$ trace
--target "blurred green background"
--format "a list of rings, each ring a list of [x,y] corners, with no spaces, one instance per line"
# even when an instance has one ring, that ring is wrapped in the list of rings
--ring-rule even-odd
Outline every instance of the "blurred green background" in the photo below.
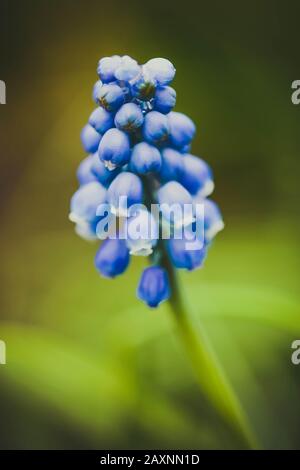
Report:
[[[240,448],[241,442],[217,416],[199,390],[166,306],[152,312],[136,300],[135,289],[145,260],[134,259],[127,274],[113,281],[101,279],[92,265],[96,246],[84,242],[75,235],[67,217],[70,196],[76,188],[75,170],[83,156],[78,134],[93,108],[91,93],[98,58],[113,54],[129,54],[142,63],[155,56],[168,57],[178,69],[174,85],[178,94],[177,109],[190,115],[197,124],[198,131],[192,152],[203,157],[213,166],[216,183],[215,199],[221,204],[227,228],[218,238],[202,270],[181,277],[195,315],[195,321],[203,324],[264,448],[300,448],[300,368],[291,364],[291,342],[300,337],[299,266],[299,192],[300,148],[299,127],[300,107],[291,104],[291,82],[299,78],[299,2],[252,1],[204,2],[159,2],[72,0],[15,1],[1,0],[0,77],[7,84],[7,105],[0,106],[1,232],[1,303],[0,338],[7,343],[7,366],[0,366],[0,448],[131,448]]]

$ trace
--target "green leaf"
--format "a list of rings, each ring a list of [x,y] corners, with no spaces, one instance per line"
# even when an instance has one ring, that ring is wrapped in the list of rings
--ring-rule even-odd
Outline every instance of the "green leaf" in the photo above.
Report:
[[[206,285],[188,288],[188,296],[182,300],[177,290],[178,285],[173,277],[173,299],[170,304],[181,336],[194,369],[199,383],[203,391],[215,408],[245,439],[251,447],[258,447],[258,442],[252,431],[245,413],[238,397],[212,347],[201,319],[210,317],[212,311],[219,319],[230,312],[232,317],[244,319],[258,320],[295,333],[300,332],[299,311],[298,303],[289,299],[287,295],[266,296],[260,289],[234,288],[230,289],[213,284],[209,290]],[[237,304],[239,308],[234,308]]]
[[[223,417],[238,433],[245,442],[250,448],[257,448],[258,444],[249,424],[245,413],[235,392],[232,387],[222,366],[214,352],[203,326],[197,330],[188,317],[188,309],[177,306],[173,309],[175,320],[177,321],[178,331],[181,337],[201,388],[204,394],[214,407]]]
[[[179,445],[177,439],[183,442],[185,436],[193,436],[187,439],[187,445],[199,446],[199,442],[208,447],[214,447],[216,439],[186,413],[184,409],[175,405],[149,384],[143,388],[142,395],[133,372],[130,350],[123,354],[122,361],[116,359],[115,355],[111,358],[107,355],[92,355],[79,345],[51,331],[27,325],[0,323],[1,337],[5,338],[8,348],[7,365],[1,369],[1,379],[36,400],[42,401],[46,407],[60,413],[63,419],[83,428],[91,441],[96,443],[100,437],[102,446],[117,442],[126,447],[128,429],[125,424],[129,417],[142,434],[151,433],[158,438],[153,441],[157,447],[161,438],[170,445]],[[175,436],[169,433],[171,429],[178,429]]]
[[[52,332],[39,328],[14,324],[1,324],[1,337],[5,338],[7,346],[7,364],[1,371],[1,378],[12,382],[19,388],[52,406],[73,421],[79,421],[88,429],[97,433],[102,432],[112,435],[117,432],[115,424],[133,404],[135,395],[130,379],[125,368],[121,368],[119,364],[106,357],[99,361],[78,345]]]
[[[270,288],[239,284],[233,285],[229,283],[203,282],[197,286],[193,281],[186,287],[189,300],[194,306],[199,305],[193,309],[198,317],[219,317],[248,319],[256,322],[260,322],[267,325],[295,333],[300,332],[300,302],[291,294],[285,290],[275,290]]]

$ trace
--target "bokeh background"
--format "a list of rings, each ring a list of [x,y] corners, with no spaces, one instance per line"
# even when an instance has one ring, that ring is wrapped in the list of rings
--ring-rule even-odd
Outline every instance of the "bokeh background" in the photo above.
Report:
[[[174,84],[178,94],[177,109],[190,115],[197,124],[198,131],[192,153],[204,157],[214,168],[216,184],[215,198],[222,207],[227,228],[212,247],[204,269],[181,277],[197,321],[205,328],[264,448],[300,448],[300,367],[291,364],[291,342],[300,337],[299,277],[299,196],[300,144],[299,129],[300,107],[291,104],[291,82],[300,78],[299,39],[299,1],[204,2],[140,1],[49,0],[37,1],[0,0],[0,78],[7,83],[7,105],[0,106],[1,234],[1,303],[0,338],[7,343],[7,366],[0,366],[0,447],[28,449],[137,448],[239,448],[242,444],[217,416],[199,390],[166,306],[152,312],[136,300],[135,289],[145,260],[135,259],[126,275],[113,281],[101,279],[92,265],[96,246],[84,242],[75,235],[67,217],[70,196],[76,188],[75,169],[84,156],[78,135],[93,108],[91,93],[98,58],[113,54],[129,54],[142,63],[155,56],[168,57],[178,69]]]

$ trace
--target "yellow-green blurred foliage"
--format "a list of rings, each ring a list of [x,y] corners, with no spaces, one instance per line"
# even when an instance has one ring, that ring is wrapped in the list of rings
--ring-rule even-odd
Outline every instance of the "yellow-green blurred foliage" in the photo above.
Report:
[[[190,2],[121,2],[52,0],[31,1],[1,1],[0,78],[7,83],[7,106],[0,106],[1,232],[1,309],[0,338],[7,343],[7,366],[0,366],[0,448],[237,448],[242,444],[217,417],[199,391],[166,307],[151,312],[135,298],[135,289],[145,260],[133,260],[127,274],[113,281],[101,279],[93,267],[95,247],[77,238],[67,218],[70,197],[76,188],[75,169],[84,156],[78,135],[93,108],[91,93],[97,61],[102,55],[130,54],[141,63],[154,56],[168,57],[176,66],[177,109],[190,115],[197,124],[198,131],[192,152],[203,157],[213,166],[216,182],[215,196],[223,211],[226,227],[212,248],[203,270],[180,277],[194,310],[195,321],[203,323],[263,446],[278,448],[299,446],[300,403],[299,399],[300,369],[290,363],[291,343],[300,336],[299,280],[299,128],[300,108],[291,104],[291,81],[299,79],[298,24],[297,2]]]

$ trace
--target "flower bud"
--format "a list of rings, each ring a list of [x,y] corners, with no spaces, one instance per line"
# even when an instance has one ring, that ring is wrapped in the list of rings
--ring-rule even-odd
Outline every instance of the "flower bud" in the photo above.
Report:
[[[118,166],[121,166],[129,162],[130,154],[130,143],[129,138],[126,133],[123,132],[118,129],[113,128],[108,130],[104,135],[101,140],[98,151],[99,157],[109,169],[114,169]]]
[[[135,204],[139,204],[142,202],[143,192],[142,184],[140,178],[136,175],[132,173],[128,172],[122,172],[115,178],[111,184],[108,189],[108,201],[112,207],[112,212],[120,216],[128,217],[128,211],[131,206]]]
[[[125,240],[115,239],[109,239],[109,238],[103,241],[96,255],[95,260],[95,266],[102,276],[109,278],[113,278],[123,273],[127,268],[129,264],[130,258],[128,249],[126,245]]]
[[[135,132],[138,128],[142,126],[144,119],[143,114],[139,106],[134,103],[126,103],[120,108],[115,117],[115,124],[117,128],[126,132]]]
[[[145,65],[145,67],[156,81],[157,81],[159,85],[163,86],[164,85],[168,85],[173,79],[175,75],[176,71],[173,65],[169,60],[162,58],[155,58],[148,61]]]
[[[137,61],[133,59],[130,56],[126,55],[122,57],[119,64],[115,71],[115,77],[117,80],[127,82],[131,80],[137,75],[140,73],[140,67],[137,62]]]
[[[87,241],[94,241],[98,239],[96,232],[96,227],[97,223],[93,222],[80,221],[75,224],[75,231],[78,236]]]
[[[145,115],[143,130],[143,134],[146,141],[151,144],[155,145],[159,145],[167,141],[169,134],[169,129],[168,118],[163,114],[156,111],[152,111]]]
[[[96,218],[96,213],[98,205],[103,204],[106,200],[106,189],[98,182],[94,181],[86,184],[82,186],[76,191],[72,197],[70,207],[71,211],[69,217],[71,221],[75,222],[79,222],[83,220],[87,222],[93,222]]]
[[[112,181],[120,171],[119,167],[113,170],[109,170],[105,165],[104,162],[99,159],[99,156],[97,152],[90,157],[92,157],[91,172],[96,178],[103,186],[108,187]]]
[[[174,107],[176,103],[176,92],[173,88],[168,86],[163,86],[165,87],[160,87],[156,90],[154,98],[154,109],[164,114],[168,114]]]
[[[192,242],[183,237],[184,238],[178,239],[172,238],[168,240],[168,252],[171,260],[173,264],[176,268],[182,269],[186,269],[190,271],[202,266],[206,253],[206,249],[204,245],[199,241],[195,240]],[[189,249],[189,244],[194,246],[192,249]]]
[[[98,148],[101,139],[101,135],[89,124],[88,124],[82,129],[81,134],[81,139],[84,150],[88,153],[94,153]]]
[[[89,121],[89,123],[98,133],[103,134],[114,125],[114,118],[112,114],[105,109],[101,107],[99,107],[94,110],[90,116]]]
[[[182,154],[175,150],[171,148],[166,148],[161,151],[162,163],[160,173],[160,177],[163,182],[167,182],[172,180],[179,181],[183,171],[183,158]]]
[[[211,194],[214,188],[212,173],[211,169],[205,161],[199,158],[189,154],[182,155],[183,165],[183,169],[179,182],[193,195],[197,194],[202,197],[205,197]]]
[[[120,65],[121,61],[121,57],[117,55],[115,55],[111,57],[105,57],[100,60],[98,64],[97,71],[98,74],[103,83],[108,83],[115,80],[115,75],[114,75],[117,68]]]
[[[129,249],[131,255],[142,256],[149,256],[153,251],[153,247],[157,244],[158,238],[158,226],[156,221],[152,214],[146,209],[142,209],[137,211],[137,213],[128,219],[126,224],[125,233],[126,242]]]
[[[145,142],[142,142],[135,145],[132,151],[130,162],[130,169],[135,172],[141,174],[145,174],[151,172],[157,172],[160,170],[162,162],[161,157],[159,150],[155,147]]]
[[[150,101],[154,97],[157,83],[155,79],[151,75],[147,69],[143,66],[140,74],[136,76],[132,81],[131,79],[130,86],[131,92],[134,98],[141,101]]]
[[[97,100],[98,94],[103,84],[101,80],[99,80],[94,84],[93,88],[92,97],[93,101],[97,104],[98,102]]]
[[[193,122],[189,117],[182,113],[174,112],[170,112],[168,115],[168,119],[170,131],[170,141],[173,146],[179,149],[189,144],[193,138],[195,134],[196,130],[195,124]]]
[[[211,242],[218,232],[224,229],[224,222],[220,210],[218,206],[215,202],[210,199],[203,199],[204,209],[204,231],[206,244],[207,243]]]
[[[116,84],[104,84],[98,91],[97,101],[99,105],[105,109],[110,112],[115,112],[123,105],[125,100],[125,96],[123,91],[121,87]]]
[[[170,297],[170,288],[168,275],[166,271],[162,268],[158,266],[152,266],[145,269],[142,274],[137,291],[137,296],[143,301],[150,307],[155,308],[162,302],[166,300]]]
[[[190,224],[194,221],[193,210],[193,202],[192,198],[190,194],[182,185],[175,181],[170,181],[164,185],[159,189],[157,194],[161,212],[163,216],[168,222],[172,224],[176,227],[180,227],[185,226]]]
[[[95,175],[94,175],[92,171],[93,159],[93,155],[89,155],[84,159],[82,161],[78,167],[77,172],[77,178],[80,185],[83,185],[93,181],[97,181],[97,179]]]

